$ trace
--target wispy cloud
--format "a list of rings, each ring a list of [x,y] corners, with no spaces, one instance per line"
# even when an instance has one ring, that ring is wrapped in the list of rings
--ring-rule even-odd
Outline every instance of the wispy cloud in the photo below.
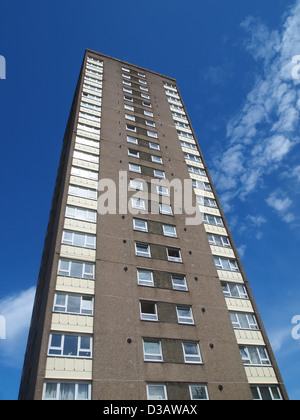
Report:
[[[294,221],[295,217],[293,213],[288,211],[292,205],[293,203],[291,199],[284,194],[281,190],[277,190],[272,193],[266,200],[267,204],[276,211],[276,212],[280,217],[281,219],[287,223]]]
[[[298,0],[295,5],[289,12],[281,31],[271,30],[261,21],[249,16],[241,25],[248,35],[244,47],[260,65],[262,71],[257,76],[253,88],[249,93],[243,107],[229,122],[227,126],[227,141],[224,147],[215,158],[213,173],[217,187],[226,193],[226,206],[230,207],[230,201],[238,195],[242,200],[249,194],[257,190],[263,183],[265,176],[281,168],[287,156],[296,151],[300,143],[299,128],[300,80],[295,80],[292,76],[293,63],[292,58],[299,53],[300,37],[300,0]],[[300,174],[299,166],[297,174]]]
[[[6,325],[6,340],[0,340],[0,349],[1,363],[13,366],[20,366],[23,361],[28,330],[30,322],[35,292],[35,288],[33,287],[29,289],[6,297],[0,300],[0,314],[5,317]]]

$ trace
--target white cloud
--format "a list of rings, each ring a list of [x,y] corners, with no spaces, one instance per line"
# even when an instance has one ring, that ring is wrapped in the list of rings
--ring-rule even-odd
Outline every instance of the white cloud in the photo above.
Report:
[[[6,340],[0,340],[0,348],[1,362],[5,364],[19,366],[23,361],[28,331],[30,323],[35,292],[35,288],[33,287],[29,289],[1,299],[0,304],[0,314],[5,317],[6,325]]]
[[[244,257],[247,246],[246,245],[242,245],[237,248],[240,258],[243,258]]]
[[[292,76],[293,63],[292,62],[293,56],[299,54],[300,36],[300,0],[290,10],[281,30],[270,31],[266,25],[257,19],[249,16],[241,25],[248,35],[245,48],[261,66],[261,74],[257,75],[254,85],[249,93],[241,110],[227,123],[227,142],[214,159],[214,177],[217,187],[224,192],[234,192],[231,197],[238,196],[242,199],[262,185],[266,176],[279,169],[291,152],[296,152],[300,143],[300,139],[298,135],[299,127],[300,80],[295,80]]]
[[[294,221],[295,217],[293,213],[287,211],[292,205],[293,203],[291,199],[285,195],[282,191],[278,190],[270,194],[270,195],[266,200],[267,204],[276,211],[280,218],[287,223]]]

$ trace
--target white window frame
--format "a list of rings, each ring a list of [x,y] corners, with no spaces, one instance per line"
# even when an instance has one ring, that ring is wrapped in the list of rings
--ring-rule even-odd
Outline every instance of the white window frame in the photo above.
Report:
[[[253,397],[254,400],[264,400],[263,396],[261,392],[261,388],[267,388],[270,396],[272,400],[282,400],[282,396],[279,387],[275,385],[277,384],[271,385],[265,385],[263,384],[259,385],[251,385],[251,392],[254,388],[259,397],[259,399]],[[276,388],[279,398],[276,398],[274,397],[273,388]]]
[[[129,148],[128,151],[128,156],[133,157],[139,159],[140,157],[139,151],[132,149]]]
[[[176,310],[178,323],[181,324],[190,325],[194,325],[194,320],[193,316],[192,307],[191,306],[177,305],[176,306]],[[181,315],[179,313],[180,310],[188,310],[189,312],[189,316]]]
[[[136,120],[135,116],[129,115],[131,114],[125,114],[125,119],[135,122]]]
[[[131,197],[131,207],[134,209],[142,210],[146,210],[146,203],[144,199],[139,198],[135,197]]]
[[[98,172],[94,171],[87,170],[82,168],[72,166],[71,171],[71,175],[82,178],[91,180],[98,181],[98,176],[99,178]]]
[[[136,133],[137,132],[137,128],[134,126],[130,124],[126,124],[126,130],[132,132]]]
[[[177,238],[177,235],[176,226],[171,225],[163,224],[163,232],[164,236],[170,237]],[[168,232],[167,229],[169,228],[173,228],[173,232]]]
[[[61,244],[65,245],[90,249],[95,250],[96,248],[96,235],[79,232],[65,230],[63,231],[62,240]],[[76,236],[80,236],[85,238],[82,239],[84,239],[83,246],[77,245],[76,244]],[[65,237],[69,234],[70,235],[71,233],[72,237],[70,241]],[[92,237],[94,241],[89,241]]]
[[[156,193],[161,196],[169,197],[169,191],[168,187],[160,185],[156,185]]]
[[[147,400],[168,400],[167,389],[166,385],[161,383],[147,383],[146,387],[147,391]],[[150,395],[149,388],[152,388],[150,387],[154,387],[158,388],[158,387],[162,388],[163,394],[163,398],[154,398],[151,396]]]
[[[147,221],[139,219],[135,219],[134,217],[133,222],[133,228],[135,231],[148,232],[148,225]],[[136,224],[139,223],[144,223],[144,227],[141,227]]]
[[[60,332],[50,334],[47,356],[61,357],[66,358],[76,358],[91,359],[93,356],[93,339],[92,335],[86,334],[87,335],[81,334],[79,335],[75,334],[71,334]],[[77,355],[72,355],[64,354],[64,347],[66,335],[67,336],[77,337]],[[61,343],[59,347],[53,346],[51,344],[53,334],[54,335],[61,336]],[[82,338],[89,338],[89,348],[87,349],[81,347],[82,343]],[[90,355],[80,355],[80,353],[90,353]]]
[[[146,321],[157,322],[158,320],[157,303],[148,301],[142,300],[138,303],[140,303],[140,319],[144,321]],[[152,314],[146,312],[142,312],[142,303],[154,305],[154,313]]]
[[[135,242],[135,255],[141,257],[147,258],[151,258],[151,248],[149,244],[139,242]],[[148,248],[144,251],[140,251],[139,252],[138,247],[141,247]]]
[[[209,400],[208,392],[207,387],[205,384],[190,384],[189,386],[190,396],[191,400]],[[192,388],[195,387],[202,387],[205,392],[205,394],[206,398],[200,398],[202,399],[197,398],[193,398],[193,392]]]
[[[183,353],[184,357],[184,360],[186,364],[201,364],[203,363],[202,360],[199,343],[197,342],[187,341],[183,341],[182,344]],[[185,345],[191,345],[195,346],[196,350],[196,354],[187,354]]]
[[[241,299],[248,300],[249,298],[247,291],[244,285],[243,284],[231,283],[227,283],[223,282],[222,285],[223,292],[225,297],[237,299]]]
[[[61,276],[69,277],[73,277],[75,276],[71,276],[72,268],[72,263],[78,264],[82,264],[82,269],[81,276],[79,277],[74,277],[76,278],[80,278],[90,280],[95,280],[95,264],[90,262],[78,261],[61,258],[59,261],[58,268],[58,275]],[[67,262],[69,266],[67,270],[62,269],[62,262]],[[86,271],[87,266],[91,266],[92,268],[92,272]]]
[[[147,136],[153,138],[157,139],[158,137],[157,133],[155,132],[154,132],[147,130]]]
[[[141,167],[140,165],[136,165],[136,164],[129,163],[129,170],[130,172],[139,173],[140,175],[141,171]]]
[[[259,330],[258,324],[254,313],[234,312],[230,312],[230,316],[232,324],[234,329],[253,330]],[[245,321],[247,323],[247,327],[244,326]]]
[[[130,136],[127,136],[127,143],[138,145],[138,139],[134,137]]]
[[[98,195],[97,190],[78,186],[76,185],[69,185],[68,195],[69,193],[69,195],[87,199],[95,201],[97,201]]]
[[[89,209],[73,206],[71,206],[67,205],[66,210],[65,216],[66,218],[70,218],[75,220],[79,220],[92,223],[96,223],[97,221],[97,211]]]
[[[152,117],[153,119],[154,115],[151,111],[144,110],[144,114],[145,116]]]
[[[89,295],[76,295],[71,293],[57,292],[56,291],[54,299],[53,312],[60,313],[76,314],[80,315],[89,316],[93,316],[94,314],[94,297]],[[69,311],[68,309],[69,305],[69,301],[73,296],[77,297],[80,299],[79,310],[74,312],[75,311]],[[90,303],[90,309],[86,309],[87,307],[84,303],[84,301],[89,301]],[[59,303],[58,301],[58,297],[64,297],[64,303]]]
[[[176,248],[168,247],[166,249],[167,254],[167,258],[169,262],[183,263],[182,262],[182,258],[180,249]],[[169,255],[169,252],[173,250],[174,252],[175,250],[178,251],[179,256],[178,257],[174,257]]]
[[[228,237],[219,235],[212,234],[208,234],[208,238],[210,245],[217,246],[225,247],[227,248],[231,248],[231,245]],[[216,238],[220,239],[220,241],[216,241]]]
[[[156,155],[151,155],[151,161],[154,163],[159,164],[163,164],[163,161],[161,157]]]
[[[143,339],[143,347],[144,357],[144,361],[150,362],[154,362],[159,363],[163,362],[163,358],[162,349],[161,340],[157,339]],[[158,345],[158,353],[155,353],[147,352],[145,348],[145,343],[159,344]]]
[[[160,145],[156,143],[150,142],[149,143],[149,148],[153,150],[160,151]]]
[[[138,285],[143,286],[150,287],[154,287],[154,282],[153,271],[149,270],[150,269],[137,268],[137,273]],[[149,280],[145,280],[140,278],[140,276],[139,275],[143,272],[151,273],[150,274],[151,279]]]
[[[171,277],[172,282],[172,286],[173,290],[182,291],[188,291],[187,283],[186,278],[184,275],[176,274],[172,274]],[[183,282],[183,284],[181,285],[176,285],[176,280],[179,280]]]
[[[170,216],[174,216],[173,215],[172,207],[169,205],[164,204],[160,203],[159,206],[160,215],[161,214]],[[171,211],[162,210],[167,207],[168,207],[169,208],[167,209]]]
[[[271,363],[266,347],[260,346],[240,346],[240,351],[242,359],[243,362],[245,366],[271,366]],[[254,350],[256,354],[255,356],[259,359],[259,363],[255,363],[253,359],[252,360],[253,355],[252,354]],[[262,351],[264,354],[263,356],[261,353]]]
[[[239,268],[236,260],[228,258],[214,256],[214,258],[215,264],[217,269],[222,270],[230,271],[235,272],[239,272]],[[228,263],[229,269],[227,266]]]
[[[142,180],[134,179],[135,180],[130,180],[130,189],[132,189],[136,191],[143,191],[144,189],[144,182]]]
[[[164,171],[160,170],[158,170],[154,169],[154,177],[160,179],[166,179],[166,176]]]
[[[47,380],[44,384],[43,391],[43,395],[42,399],[45,400],[60,400],[60,389],[62,384],[73,384],[75,387],[74,396],[74,400],[80,400],[79,396],[79,392],[78,389],[80,385],[87,385],[88,387],[88,398],[86,399],[80,399],[83,400],[91,400],[91,384],[90,382],[82,381],[78,382],[70,381],[64,381],[58,382],[51,380]],[[46,393],[47,385],[50,384],[56,385],[56,387],[55,398],[46,398]]]

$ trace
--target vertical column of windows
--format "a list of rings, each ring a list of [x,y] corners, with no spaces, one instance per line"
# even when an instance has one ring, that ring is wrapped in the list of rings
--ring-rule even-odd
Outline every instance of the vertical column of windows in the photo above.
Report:
[[[252,371],[245,366],[270,366],[271,362],[267,353],[266,345],[258,325],[251,302],[247,293],[245,283],[237,262],[236,256],[232,248],[216,201],[192,131],[176,86],[169,83],[164,83],[165,92],[167,97],[182,151],[185,159],[196,197],[203,219],[209,242],[223,290],[232,323],[250,384],[254,384],[256,379]],[[273,383],[278,383],[273,372],[270,376],[269,371],[259,371],[259,375],[266,377],[266,382],[271,379]]]
[[[88,55],[84,72],[74,150],[72,158],[72,165],[69,185],[64,227],[62,236],[56,288],[53,306],[51,330],[49,339],[43,399],[77,399],[87,400],[91,398],[92,365],[94,298],[94,292],[96,252],[97,212],[97,186],[99,174],[101,114],[103,73],[103,62]],[[82,358],[86,367],[82,373]]]

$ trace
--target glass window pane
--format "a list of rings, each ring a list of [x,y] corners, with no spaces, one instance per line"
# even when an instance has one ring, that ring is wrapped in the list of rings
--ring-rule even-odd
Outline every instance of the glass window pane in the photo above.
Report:
[[[76,336],[66,335],[64,340],[64,344],[63,355],[68,356],[77,356],[78,350],[78,337]]]
[[[60,386],[60,392],[59,399],[62,400],[74,400],[75,398],[75,384],[67,383],[61,383]]]
[[[165,391],[165,387],[162,385],[148,385],[148,399],[151,400],[165,400],[166,398]]]
[[[263,400],[272,400],[271,394],[269,388],[267,387],[260,387],[260,391],[262,399]]]
[[[57,384],[55,383],[47,383],[45,389],[45,393],[44,398],[47,399],[56,399],[57,391]]]
[[[194,400],[205,400],[209,399],[207,397],[206,386],[200,385],[192,385],[190,386],[191,394],[191,399]]]
[[[91,297],[84,297],[86,296],[82,297],[82,308],[81,313],[84,314],[92,315],[93,313],[93,298]]]
[[[71,277],[76,277],[81,278],[82,276],[82,272],[83,264],[81,263],[72,261],[71,264]]]
[[[89,388],[88,384],[78,384],[78,394],[77,399],[80,400],[88,400],[89,398],[89,394],[88,390]]]
[[[69,294],[68,299],[67,312],[74,313],[80,314],[80,303],[81,299],[80,296],[70,295]]]

